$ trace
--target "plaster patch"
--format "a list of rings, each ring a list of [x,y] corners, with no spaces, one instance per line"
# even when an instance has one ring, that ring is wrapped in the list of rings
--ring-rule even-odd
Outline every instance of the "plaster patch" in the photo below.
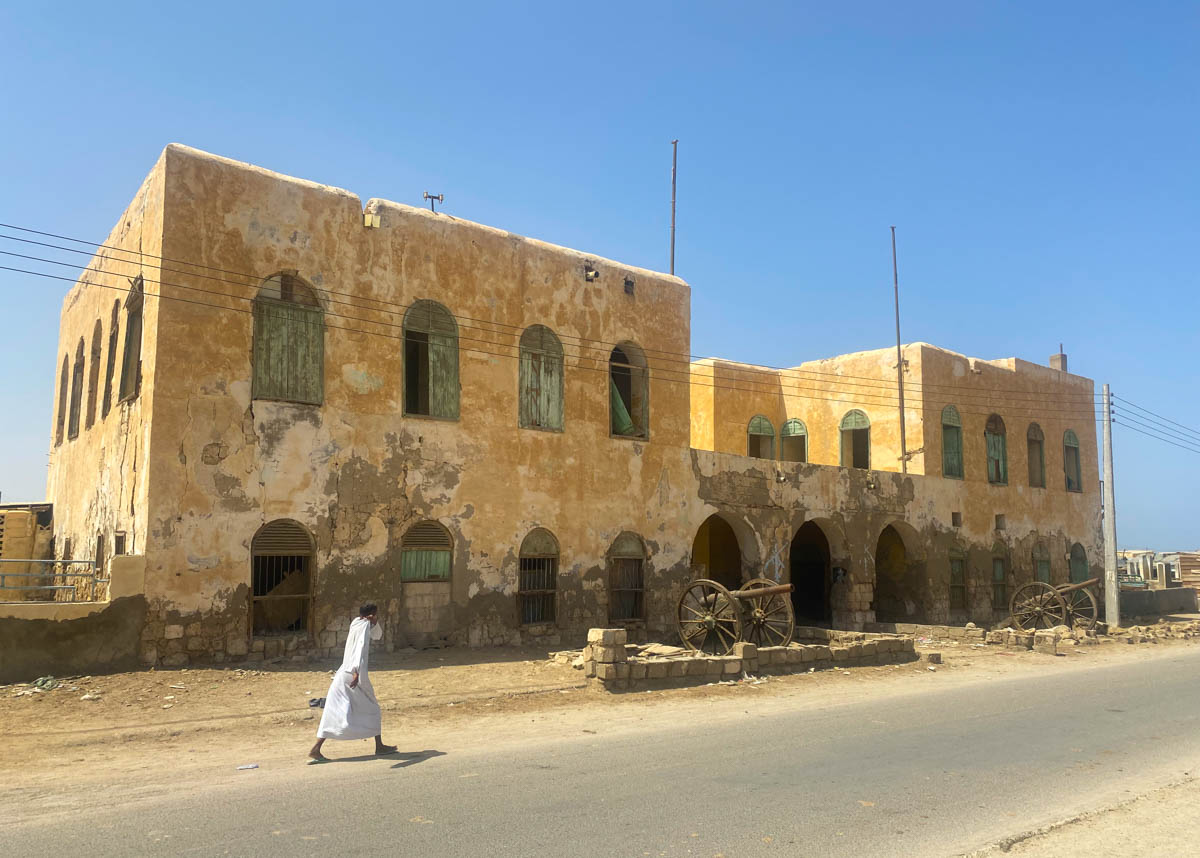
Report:
[[[362,363],[344,364],[342,370],[342,377],[348,387],[358,394],[368,394],[378,390],[382,387],[383,379],[369,372]]]

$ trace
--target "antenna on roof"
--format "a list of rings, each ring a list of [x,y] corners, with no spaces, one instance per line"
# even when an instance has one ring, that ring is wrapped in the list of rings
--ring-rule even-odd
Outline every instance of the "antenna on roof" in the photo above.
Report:
[[[444,195],[442,194],[433,195],[426,191],[423,194],[423,199],[428,200],[430,205],[431,212],[435,211],[434,206],[435,201],[439,203],[444,203]]]

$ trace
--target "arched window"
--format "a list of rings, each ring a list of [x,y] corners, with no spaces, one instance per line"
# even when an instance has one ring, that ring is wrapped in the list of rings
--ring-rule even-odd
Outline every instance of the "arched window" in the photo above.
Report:
[[[761,415],[757,415],[750,420],[748,428],[748,456],[766,459],[774,459],[774,432],[773,427],[769,419]]]
[[[962,434],[962,422],[957,408],[953,405],[946,405],[942,413],[943,477],[962,479],[964,475]]]
[[[260,288],[253,305],[254,326],[252,394],[254,399],[271,400],[318,405],[323,401],[323,360],[324,332],[323,311],[315,291],[292,273],[281,273],[268,278]]]
[[[625,342],[614,348],[610,354],[609,368],[610,420],[611,435],[643,439],[648,437],[649,417],[649,404],[648,367],[644,353],[636,344]]]
[[[520,340],[519,385],[519,427],[562,431],[563,427],[563,376],[564,362],[561,342],[552,330],[542,325],[532,325],[524,331]]]
[[[556,622],[556,586],[559,558],[559,547],[556,539],[548,530],[537,528],[529,533],[521,543],[519,561],[518,604],[521,625],[527,625]]]
[[[1069,563],[1070,565],[1070,579],[1071,583],[1080,583],[1087,580],[1089,576],[1089,569],[1087,556],[1085,550],[1081,544],[1076,543],[1071,546]]]
[[[58,409],[55,445],[59,445],[63,442],[66,424],[69,383],[69,357],[64,354],[61,370],[59,384]]]
[[[949,558],[950,571],[949,588],[949,609],[954,610],[963,610],[967,609],[966,592],[966,556],[960,551],[955,550],[950,553]]]
[[[452,545],[449,533],[443,526],[436,522],[426,520],[413,525],[405,532],[401,542],[401,580],[406,581],[432,581],[449,580],[451,573]]]
[[[111,407],[112,389],[113,378],[115,369],[117,349],[119,342],[119,322],[120,304],[119,300],[113,303],[108,341],[108,352],[106,364],[104,388],[102,396],[101,415],[102,419],[107,416]]]
[[[645,620],[644,594],[646,552],[641,537],[629,532],[623,532],[614,541],[608,552],[609,580],[609,621],[614,623]]]
[[[404,338],[404,414],[457,420],[459,416],[459,362],[457,325],[453,316],[446,307],[435,301],[422,299],[414,302],[405,314],[403,326]]]
[[[987,420],[985,431],[988,482],[994,484],[1008,484],[1006,448],[1006,431],[1003,419],[999,415],[993,414]]]
[[[844,467],[870,469],[870,422],[866,414],[858,409],[853,409],[844,416],[840,424],[840,464]]]
[[[307,529],[294,520],[280,519],[264,524],[254,536],[251,544],[252,568],[251,628],[254,635],[284,634],[308,631],[312,588],[313,541]]]
[[[68,438],[72,439],[78,436],[80,428],[80,422],[84,375],[84,341],[81,337],[78,343],[72,370],[70,398],[70,409],[68,421]]]
[[[90,428],[95,421],[98,389],[103,330],[101,321],[97,318],[94,327],[89,359],[87,402],[85,428]]]
[[[1034,580],[1048,584],[1051,583],[1051,574],[1050,555],[1044,544],[1038,542],[1033,549],[1032,555],[1034,570]]]
[[[786,421],[781,428],[780,436],[781,442],[781,460],[791,462],[807,462],[808,445],[807,440],[807,430],[803,421],[795,417]]]
[[[1044,435],[1038,423],[1030,423],[1027,432],[1027,450],[1029,481],[1030,487],[1045,488],[1045,470]]]
[[[135,280],[129,291],[125,302],[126,318],[126,329],[118,398],[120,402],[135,399],[140,391],[141,371],[141,355],[144,297],[144,284],[140,274]]]
[[[1063,458],[1066,486],[1067,491],[1082,492],[1080,447],[1078,438],[1073,430],[1068,429],[1064,434],[1063,451]]]

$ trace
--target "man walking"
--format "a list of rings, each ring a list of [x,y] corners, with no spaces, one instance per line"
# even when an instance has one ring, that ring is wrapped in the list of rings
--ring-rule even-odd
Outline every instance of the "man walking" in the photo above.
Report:
[[[375,737],[375,754],[382,755],[396,753],[397,747],[383,744],[381,736],[381,711],[368,675],[368,661],[370,641],[382,639],[382,630],[377,624],[377,606],[373,603],[361,605],[359,617],[352,622],[345,648],[343,661],[332,681],[326,697],[324,712],[317,733],[318,739],[308,755],[313,762],[324,762],[329,759],[320,752],[326,738],[353,740]]]

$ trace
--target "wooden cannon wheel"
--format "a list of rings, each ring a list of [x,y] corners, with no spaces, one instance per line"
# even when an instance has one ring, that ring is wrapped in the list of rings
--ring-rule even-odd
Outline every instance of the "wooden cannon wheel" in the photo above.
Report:
[[[767,646],[786,646],[791,642],[794,631],[794,614],[790,598],[784,593],[774,593],[766,596],[750,595],[745,601],[743,607],[743,619],[746,630],[746,640],[760,647]],[[741,592],[777,586],[777,582],[764,578],[756,578],[743,585]]]
[[[1080,588],[1060,594],[1066,604],[1067,614],[1066,625],[1074,629],[1077,625],[1090,630],[1095,627],[1098,617],[1098,607],[1096,598],[1089,589]]]
[[[677,608],[677,618],[680,637],[683,645],[694,651],[715,655],[723,655],[729,653],[742,636],[742,620],[740,606],[728,589],[717,582],[707,579],[697,579],[689,584],[680,597]]]
[[[1014,623],[1022,630],[1035,630],[1041,628],[1050,628],[1067,623],[1068,609],[1063,597],[1054,587],[1044,582],[1036,581],[1025,584],[1017,589],[1010,602],[1010,606]]]

